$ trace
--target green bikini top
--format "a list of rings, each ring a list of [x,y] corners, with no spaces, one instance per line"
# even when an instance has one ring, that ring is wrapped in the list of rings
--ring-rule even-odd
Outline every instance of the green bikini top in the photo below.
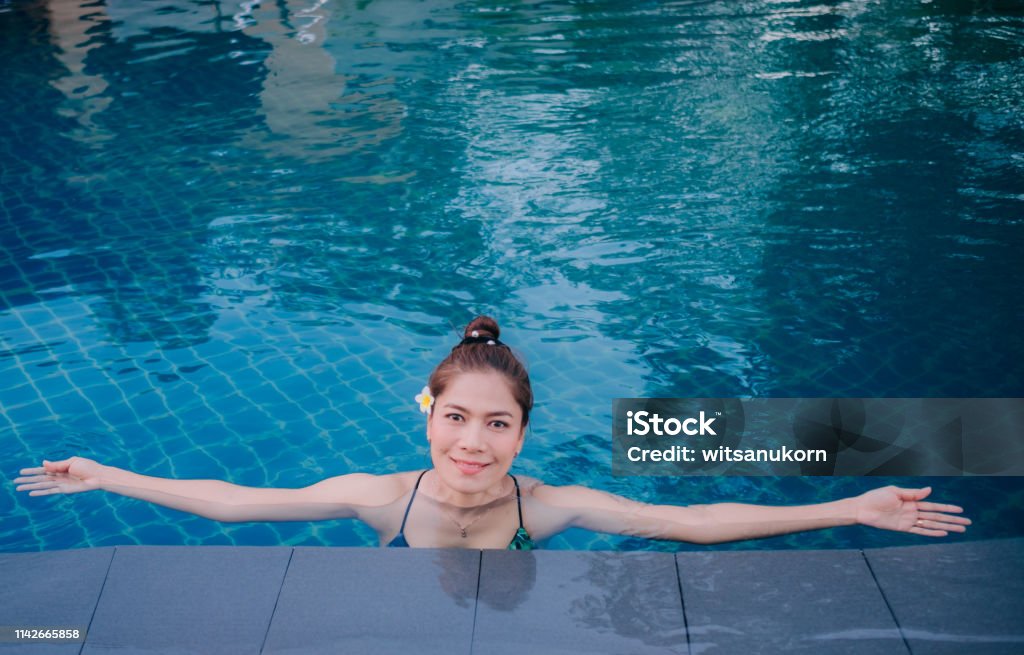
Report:
[[[519,526],[507,549],[512,550],[532,550],[537,547],[524,526],[523,522],[520,489],[516,477],[510,473],[516,488],[517,503],[519,520]],[[407,506],[399,532],[386,546],[391,547],[410,547],[404,536],[404,529],[408,515],[420,483],[427,470],[424,470],[418,478]]]

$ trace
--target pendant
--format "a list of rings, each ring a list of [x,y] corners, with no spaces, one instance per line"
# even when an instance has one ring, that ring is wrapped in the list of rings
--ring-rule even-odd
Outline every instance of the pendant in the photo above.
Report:
[[[466,538],[467,537],[467,533],[465,528],[461,528],[461,534],[462,538]]]

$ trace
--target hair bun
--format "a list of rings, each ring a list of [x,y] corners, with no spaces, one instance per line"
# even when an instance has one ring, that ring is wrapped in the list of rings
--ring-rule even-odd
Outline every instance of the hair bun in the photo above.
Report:
[[[498,339],[500,335],[500,330],[496,321],[492,318],[485,315],[481,315],[472,320],[467,326],[464,331],[464,338],[474,336],[472,332],[476,331],[478,336],[493,338]]]

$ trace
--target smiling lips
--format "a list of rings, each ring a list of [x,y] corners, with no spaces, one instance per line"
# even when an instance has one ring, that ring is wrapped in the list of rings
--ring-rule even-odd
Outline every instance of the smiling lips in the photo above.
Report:
[[[461,473],[468,475],[473,475],[480,472],[490,464],[480,463],[459,460],[452,458],[452,460]]]

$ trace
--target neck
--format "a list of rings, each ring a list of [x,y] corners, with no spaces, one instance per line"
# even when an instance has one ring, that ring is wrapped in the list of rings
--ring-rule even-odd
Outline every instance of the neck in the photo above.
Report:
[[[504,498],[510,495],[511,480],[507,474],[495,485],[483,491],[472,493],[465,493],[445,485],[434,470],[432,476],[434,483],[432,487],[433,496],[436,501],[460,508],[470,509],[480,507]]]

